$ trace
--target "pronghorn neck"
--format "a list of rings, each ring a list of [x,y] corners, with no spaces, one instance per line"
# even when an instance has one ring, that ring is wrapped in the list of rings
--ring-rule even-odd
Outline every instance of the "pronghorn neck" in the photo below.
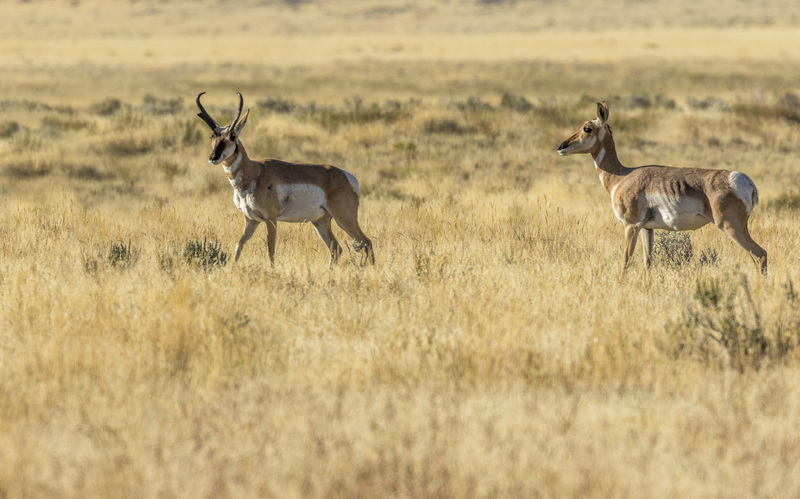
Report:
[[[222,162],[223,168],[228,178],[235,187],[239,184],[247,183],[258,175],[256,166],[249,158],[243,145],[237,138],[236,141],[236,151]]]
[[[607,128],[604,132],[603,137],[596,149],[591,152],[597,173],[605,190],[610,194],[622,176],[627,174],[630,171],[619,162],[610,128]]]

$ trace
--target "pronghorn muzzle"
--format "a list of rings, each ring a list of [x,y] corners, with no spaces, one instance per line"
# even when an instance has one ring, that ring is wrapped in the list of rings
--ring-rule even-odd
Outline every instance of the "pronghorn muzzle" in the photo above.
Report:
[[[560,155],[567,155],[570,153],[569,148],[574,143],[577,134],[572,135],[572,136],[565,140],[558,146],[557,151]]]

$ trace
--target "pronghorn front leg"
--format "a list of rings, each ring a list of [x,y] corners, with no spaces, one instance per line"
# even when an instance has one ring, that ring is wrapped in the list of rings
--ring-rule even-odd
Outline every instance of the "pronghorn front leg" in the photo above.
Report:
[[[637,237],[641,228],[639,225],[631,224],[625,226],[625,243],[623,267],[622,269],[624,274],[629,260],[633,255],[635,249]]]
[[[276,242],[277,228],[277,215],[272,215],[267,218],[266,222],[268,233],[267,241],[270,261],[274,266],[274,258]]]
[[[246,242],[251,238],[255,231],[259,223],[258,221],[246,218],[245,219],[246,223],[244,231],[238,242],[236,247],[234,259],[234,263],[238,261],[243,247]]]
[[[654,234],[653,229],[644,228],[640,233],[643,248],[644,260],[644,264],[646,268],[649,268],[651,261],[651,256],[653,248],[654,240]]]

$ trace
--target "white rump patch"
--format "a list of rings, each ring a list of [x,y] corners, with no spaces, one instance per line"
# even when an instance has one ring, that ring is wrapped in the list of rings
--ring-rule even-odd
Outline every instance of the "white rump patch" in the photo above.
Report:
[[[318,185],[306,184],[287,184],[285,185],[279,185],[277,188],[281,211],[278,217],[278,221],[298,223],[309,221],[315,221],[323,217],[325,214],[327,204],[324,191]]]
[[[354,191],[360,199],[360,195],[358,182],[355,176],[346,171],[342,170],[346,176]]]
[[[658,229],[674,231],[695,230],[709,223],[704,213],[703,203],[699,200],[686,196],[669,196],[659,193],[652,193],[644,192],[644,208],[652,211],[652,219],[645,223],[644,228],[653,229]]]
[[[754,205],[758,203],[758,194],[757,189],[754,183],[746,174],[736,171],[730,173],[729,178],[729,183],[734,194],[744,202],[748,215],[752,210]]]

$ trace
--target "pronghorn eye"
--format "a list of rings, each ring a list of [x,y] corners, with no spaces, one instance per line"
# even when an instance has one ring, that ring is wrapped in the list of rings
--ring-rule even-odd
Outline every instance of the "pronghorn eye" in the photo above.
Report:
[[[585,127],[584,126],[583,131],[588,134],[592,133],[592,129],[589,127]]]

